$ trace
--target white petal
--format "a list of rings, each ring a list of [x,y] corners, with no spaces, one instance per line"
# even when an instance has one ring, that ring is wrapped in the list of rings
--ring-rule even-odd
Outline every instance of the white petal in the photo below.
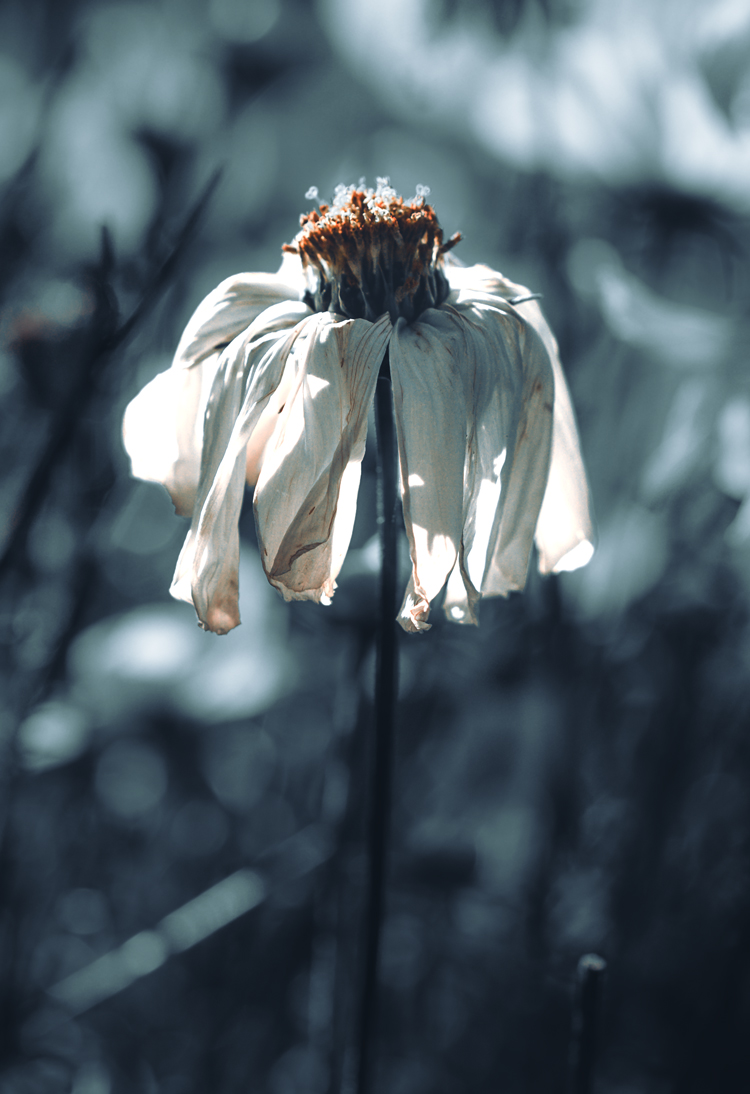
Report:
[[[457,578],[450,586],[445,606],[446,613],[451,620],[476,623],[475,605],[481,592],[486,592],[485,581],[489,558],[495,543],[510,470],[508,451],[512,453],[522,408],[523,390],[523,374],[518,347],[518,321],[512,315],[485,304],[470,304],[457,307],[456,312],[464,328],[467,350],[467,386],[468,434],[464,492],[464,519],[459,569],[463,580],[464,596],[459,599]]]
[[[459,292],[466,290],[473,294],[484,294],[497,296],[504,301],[520,296],[529,295],[530,291],[524,287],[510,281],[500,273],[483,264],[465,267],[445,264],[444,271],[452,291]]]
[[[534,382],[540,379],[550,401],[553,377],[544,350],[534,333],[506,302],[483,294],[472,294],[462,290],[452,298],[464,302],[444,305],[443,312],[452,316],[463,331],[464,347],[462,354],[467,420],[466,455],[463,492],[463,522],[459,563],[448,581],[444,609],[449,621],[476,624],[476,603],[481,595],[503,595],[524,585],[535,525],[544,486],[529,490],[523,507],[523,491],[529,484],[522,457],[528,448],[535,475],[545,477],[549,454],[551,402],[547,411],[547,427],[534,425],[535,444],[518,446],[522,431],[529,426],[528,417],[534,401]]]
[[[222,352],[206,410],[200,483],[191,528],[179,558],[171,591],[176,598],[192,601],[203,625],[216,633],[225,633],[240,622],[237,602],[239,543],[238,523],[244,490],[246,448],[254,430],[282,380],[287,359],[296,339],[313,318],[305,306],[298,303],[278,305],[269,309]]]
[[[409,633],[423,633],[431,629],[432,624],[428,622],[430,607],[425,591],[421,586],[417,587],[417,580],[412,570],[399,613],[397,619],[403,630]]]
[[[131,462],[132,474],[138,478],[163,484],[169,491],[178,516],[192,516],[199,479],[203,438],[203,419],[206,403],[218,362],[218,353],[205,358],[193,369],[171,369],[156,376],[132,401],[126,409],[123,422],[123,441]]]
[[[298,254],[285,251],[282,256],[282,261],[276,275],[285,285],[293,286],[297,294],[297,298],[301,299],[307,287],[307,283],[301,260]]]
[[[473,601],[479,580],[482,595],[504,595],[524,587],[535,529],[546,486],[551,442],[554,382],[550,359],[538,333],[502,299],[464,289],[457,293],[458,304],[444,306],[460,315],[470,332],[475,372],[470,419],[474,428],[467,461],[465,521],[461,565],[468,602],[460,602],[455,583],[446,607],[450,618],[455,618],[459,608],[473,621]]]
[[[163,484],[170,493],[178,515],[192,517],[198,490],[204,442],[204,416],[219,362],[219,353],[214,351],[187,370],[178,354],[171,368],[153,379],[126,408],[123,423],[123,441],[131,461],[132,474],[138,478]],[[307,307],[296,301],[275,305],[267,310],[248,334],[255,339],[271,336],[278,330],[288,328],[310,313]],[[238,353],[233,359],[242,366],[235,379],[241,386],[244,381],[245,357]],[[216,412],[226,416],[226,391]],[[225,372],[218,385],[220,390],[225,386]]]
[[[344,470],[341,481],[338,501],[331,539],[331,578],[335,581],[342,567],[350,542],[356,515],[357,500],[361,474],[361,456],[360,459],[351,459]]]
[[[543,573],[574,569],[587,564],[593,553],[595,539],[588,486],[571,399],[560,361],[557,344],[536,300],[517,305],[517,310],[528,319],[543,339],[552,364],[555,385],[552,453],[547,487],[536,531],[536,543],[539,554],[539,569]]]
[[[204,521],[204,528],[195,519],[179,557],[170,591],[173,597],[193,604],[203,628],[219,635],[226,633],[241,623],[239,612],[239,539],[238,522],[244,494],[244,465],[240,458],[231,470],[227,481],[222,483],[220,502],[214,505]]]
[[[226,279],[202,301],[187,324],[176,350],[174,364],[181,366],[192,366],[214,350],[226,346],[255,320],[267,308],[285,301],[299,301],[301,296],[293,263],[286,267],[283,262],[279,274],[253,273],[241,273]]]
[[[391,327],[387,314],[373,324],[362,319],[338,321],[329,312],[313,315],[290,360],[297,375],[277,427],[268,444],[255,493],[256,522],[264,567],[270,581],[286,599],[329,599],[350,538],[354,516],[359,470],[366,440],[367,416]]]
[[[517,367],[522,374],[519,414],[513,443],[508,443],[508,453],[502,472],[503,486],[499,520],[493,534],[492,550],[482,587],[482,595],[506,595],[508,591],[524,589],[531,549],[549,474],[553,416],[554,380],[550,360],[540,337],[532,327],[524,324],[520,328],[520,336],[516,345]]]
[[[456,562],[463,521],[463,486],[466,445],[466,407],[462,369],[466,367],[466,349],[461,327],[452,315],[430,308],[410,327],[401,318],[394,329],[390,350],[390,360],[399,455],[404,519],[412,562],[412,577],[398,618],[406,631],[426,631],[431,601],[440,592]]]
[[[595,539],[588,486],[572,404],[560,361],[557,343],[537,301],[527,300],[512,306],[539,334],[549,355],[553,371],[555,388],[552,451],[548,482],[536,532],[540,572],[545,573],[576,568],[586,564],[593,552]],[[446,274],[453,291],[450,299],[457,302],[484,299],[493,295],[498,306],[506,306],[505,302],[529,296],[531,290],[482,265],[470,267],[446,267]]]

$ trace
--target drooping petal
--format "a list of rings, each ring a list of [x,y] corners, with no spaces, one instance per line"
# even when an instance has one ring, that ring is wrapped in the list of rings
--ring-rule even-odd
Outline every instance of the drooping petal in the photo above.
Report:
[[[212,352],[229,344],[269,307],[283,302],[300,300],[301,270],[298,272],[293,262],[283,263],[278,274],[256,273],[243,273],[227,278],[202,301],[190,319],[182,335],[175,354],[174,367],[191,367]]]
[[[286,256],[278,274],[245,273],[228,278],[203,300],[189,321],[175,353],[171,369],[155,377],[127,407],[123,424],[123,439],[135,477],[162,483],[170,493],[178,516],[192,516],[197,493],[203,446],[203,417],[219,359],[219,350],[230,343],[269,307],[292,300],[292,311],[297,322],[303,276],[297,256]]]
[[[555,386],[552,452],[547,487],[536,531],[536,544],[539,554],[539,570],[544,573],[575,569],[586,564],[593,554],[595,538],[588,485],[572,403],[560,360],[557,343],[536,300],[518,304],[517,309],[532,325],[542,338],[552,364]]]
[[[552,410],[552,371],[544,346],[532,328],[505,302],[481,293],[455,291],[442,310],[456,321],[463,333],[465,347],[461,356],[466,395],[467,435],[463,501],[463,526],[458,564],[449,578],[444,606],[448,618],[458,623],[477,623],[475,605],[481,595],[505,595],[524,586],[538,513],[542,502],[549,462]]]
[[[509,312],[504,313],[481,303],[443,308],[462,329],[465,347],[462,357],[467,419],[467,434],[464,476],[462,537],[458,564],[448,582],[444,609],[449,619],[461,623],[477,623],[475,606],[483,590],[488,561],[496,538],[501,507],[504,503],[508,474],[508,452],[513,452],[522,407],[523,368],[517,345],[519,321]]]
[[[191,528],[179,558],[171,591],[173,596],[193,603],[203,626],[217,633],[225,633],[240,622],[237,602],[239,545],[238,521],[244,493],[246,450],[254,430],[281,383],[287,359],[296,339],[312,319],[308,308],[300,303],[284,303],[270,308],[226,348],[221,355],[206,409],[200,481]]]
[[[456,562],[463,524],[463,486],[466,445],[466,404],[462,365],[465,349],[463,335],[453,316],[437,309],[429,309],[410,327],[401,318],[394,329],[390,350],[390,361],[400,466],[403,513],[412,562],[412,575],[398,619],[404,629],[412,632],[428,630],[430,603],[442,588]]]
[[[515,357],[516,368],[521,378],[519,412],[512,443],[510,437],[502,473],[501,501],[490,543],[490,553],[482,585],[482,595],[507,595],[508,591],[524,589],[531,550],[548,479],[552,438],[554,379],[550,360],[541,338],[529,324],[516,320],[516,340],[508,346]],[[498,310],[494,313],[507,323],[506,315]]]
[[[368,411],[392,326],[387,314],[374,323],[359,319],[339,321],[330,313],[319,313],[310,319],[305,338],[299,340],[289,364],[296,370],[293,385],[276,429],[267,446],[255,494],[255,514],[261,553],[268,580],[288,599],[330,599],[351,534],[355,512],[360,463],[364,452]]]
[[[203,441],[203,420],[206,404],[218,363],[218,354],[214,353],[205,358],[193,369],[170,369],[157,375],[131,402],[126,409],[123,422],[123,442],[131,461],[132,474],[139,479],[161,483],[169,492],[178,515],[191,517],[198,487]]]
[[[586,564],[593,553],[595,538],[588,485],[573,408],[560,360],[557,343],[537,301],[530,298],[530,290],[484,265],[470,267],[446,266],[446,274],[452,289],[451,301],[473,298],[484,299],[488,296],[495,296],[497,305],[503,307],[505,302],[518,301],[513,307],[540,335],[550,358],[555,382],[552,453],[547,487],[537,527],[536,542],[539,553],[539,566],[542,573],[576,568]]]

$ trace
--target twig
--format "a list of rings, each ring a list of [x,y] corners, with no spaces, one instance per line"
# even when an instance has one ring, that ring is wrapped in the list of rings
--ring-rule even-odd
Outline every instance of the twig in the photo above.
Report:
[[[7,570],[24,546],[30,529],[47,496],[50,481],[76,436],[79,423],[83,418],[105,363],[125,342],[152,308],[169,281],[211,198],[220,178],[220,173],[216,171],[188,217],[169,256],[155,274],[131,316],[118,326],[116,320],[116,308],[108,283],[108,277],[113,261],[111,243],[107,231],[102,232],[102,251],[100,261],[95,272],[96,306],[90,329],[90,337],[76,381],[69,389],[50,425],[48,439],[39,457],[13,518],[13,525],[0,556],[0,577]]]
[[[570,1058],[569,1083],[570,1094],[593,1094],[593,1071],[597,1045],[599,1012],[603,977],[606,967],[604,959],[594,954],[586,954],[579,960],[577,969]]]

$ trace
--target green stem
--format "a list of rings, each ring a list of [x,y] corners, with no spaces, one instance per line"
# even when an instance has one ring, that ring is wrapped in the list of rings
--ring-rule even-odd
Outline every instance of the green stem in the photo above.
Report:
[[[365,925],[364,975],[361,1002],[357,1094],[368,1094],[372,1087],[377,1011],[377,978],[382,928],[385,906],[386,873],[389,841],[394,741],[394,720],[397,680],[396,614],[397,608],[397,527],[396,522],[397,464],[388,353],[386,354],[376,387],[375,408],[378,449],[378,517],[381,545],[381,563],[375,692],[375,735],[368,833],[368,891]]]

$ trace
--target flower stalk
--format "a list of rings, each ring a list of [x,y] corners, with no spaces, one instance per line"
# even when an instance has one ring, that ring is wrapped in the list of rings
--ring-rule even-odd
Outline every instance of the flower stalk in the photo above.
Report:
[[[397,589],[397,467],[389,357],[386,351],[377,382],[375,396],[375,413],[377,440],[378,520],[381,548],[381,560],[377,641],[374,716],[374,743],[367,837],[368,887],[364,929],[364,963],[361,1001],[357,1074],[357,1094],[368,1094],[372,1087],[374,1051],[377,1028],[378,969],[385,905],[392,791],[395,704],[397,689],[397,655],[396,632]]]

